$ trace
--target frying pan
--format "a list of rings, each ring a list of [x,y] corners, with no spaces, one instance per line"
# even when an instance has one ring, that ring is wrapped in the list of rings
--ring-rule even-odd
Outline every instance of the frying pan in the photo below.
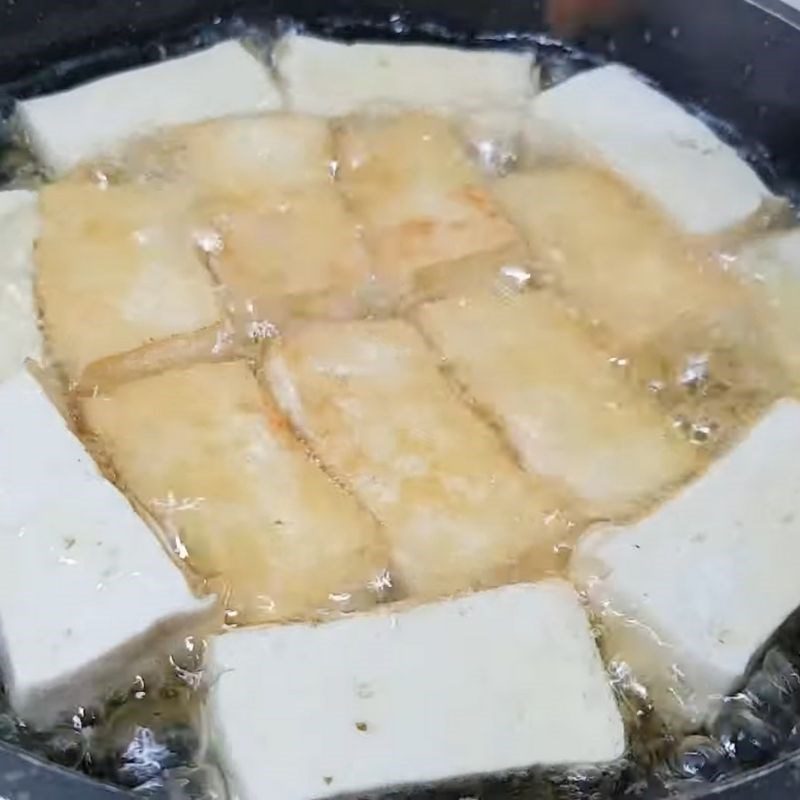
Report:
[[[450,42],[476,46],[536,39],[545,51],[551,46],[543,0],[503,0],[491,5],[477,0],[157,0],[0,0],[0,110],[10,107],[10,98],[64,88],[96,75],[158,59],[166,52],[180,52],[216,35],[223,37],[238,25],[270,26],[278,19],[290,18],[314,31],[363,38]],[[668,93],[731,125],[720,130],[752,157],[765,179],[777,190],[798,197],[796,187],[800,185],[800,13],[798,0],[689,0],[630,0],[631,14],[593,27],[575,30],[570,40],[589,60],[605,58],[625,62],[659,83]],[[4,800],[119,800],[130,795],[35,759],[8,746],[0,745],[0,797]],[[709,800],[797,800],[800,796],[800,751],[763,768],[691,795]]]

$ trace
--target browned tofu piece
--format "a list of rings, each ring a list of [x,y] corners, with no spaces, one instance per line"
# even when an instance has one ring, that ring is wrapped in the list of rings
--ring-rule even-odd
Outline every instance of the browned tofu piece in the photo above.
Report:
[[[522,561],[539,576],[559,567],[559,545],[567,544],[572,532],[558,512],[559,502],[544,483],[523,474],[496,434],[464,404],[437,368],[438,359],[411,326],[400,320],[341,323],[310,323],[268,348],[264,372],[277,399],[325,465],[347,485],[384,525],[392,548],[392,561],[403,588],[415,597],[430,597],[505,582],[516,575]]]
[[[528,471],[562,481],[583,503],[587,515],[616,518],[634,512],[691,473],[696,464],[696,452],[673,431],[668,418],[645,393],[633,390],[602,350],[598,350],[554,298],[538,291],[515,295],[482,294],[467,298],[456,298],[420,306],[415,319],[461,385],[503,429]]]
[[[289,431],[285,420],[261,391],[255,379],[243,362],[203,364],[126,384],[106,395],[83,400],[84,420],[112,461],[122,483],[174,538],[176,550],[198,574],[226,598],[232,622],[245,623],[312,617],[343,608],[360,607],[373,601],[388,563],[383,535],[370,515],[311,460]]]
[[[43,188],[40,200],[42,228],[36,251],[37,287],[46,338],[51,355],[72,379],[78,379],[84,368],[95,360],[136,349],[154,340],[196,331],[216,324],[220,320],[215,284],[196,253],[187,194],[178,189],[138,184],[105,187],[96,184],[62,183]]]
[[[613,345],[625,349],[636,348],[687,317],[708,315],[741,302],[741,291],[721,273],[717,265],[704,259],[637,196],[611,177],[587,167],[558,167],[514,174],[495,182],[494,191],[501,205],[526,238],[537,264],[549,270],[569,303]]]
[[[504,218],[484,185],[477,169],[470,163],[462,143],[443,119],[418,112],[403,115],[384,117],[353,117],[343,123],[339,132],[337,149],[340,185],[355,213],[363,223],[378,280],[391,298],[413,290],[426,269],[436,265],[451,264],[454,272],[467,267],[472,259],[478,257],[490,267],[524,259],[524,245],[511,224]]]

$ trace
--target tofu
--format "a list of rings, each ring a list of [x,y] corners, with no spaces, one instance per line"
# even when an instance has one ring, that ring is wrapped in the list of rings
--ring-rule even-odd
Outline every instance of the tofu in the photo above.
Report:
[[[560,580],[513,586],[410,609],[384,610],[316,627],[302,625],[235,632],[211,639],[209,651],[210,690],[208,724],[212,746],[235,794],[245,800],[273,797],[294,800],[349,795],[362,796],[459,779],[553,765],[606,764],[622,757],[625,749],[624,728],[583,611],[572,588]]]
[[[608,169],[661,210],[684,233],[700,236],[718,235],[744,224],[758,214],[773,195],[746,161],[724,142],[699,118],[637,77],[632,71],[621,65],[613,64],[582,73],[541,94],[532,102],[526,132],[528,146],[533,156],[562,155],[587,159]]]
[[[121,385],[105,396],[89,397],[81,404],[85,421],[114,465],[122,482],[173,537],[174,545],[189,566],[224,598],[231,623],[239,624],[290,619],[305,619],[371,604],[385,583],[388,563],[384,537],[368,513],[325,474],[298,443],[243,362],[197,365]]]
[[[96,360],[133,350],[159,339],[193,332],[217,324],[221,317],[216,287],[196,251],[189,196],[182,188],[144,184],[109,186],[75,183],[58,183],[44,188],[41,193],[42,232],[36,249],[38,296],[42,310],[45,335],[52,358],[76,382],[86,367]]]
[[[196,53],[113,75],[64,92],[25,101],[18,105],[18,116],[38,158],[55,174],[65,173],[83,162],[113,152],[128,140],[150,134],[160,128],[225,116],[280,108],[282,99],[265,66],[252,56],[237,41],[227,41]]]
[[[210,232],[203,245],[211,268],[221,284],[227,288],[232,310],[246,321],[267,321],[277,324],[294,315],[355,316],[362,296],[368,294],[371,278],[371,266],[356,219],[350,214],[334,184],[334,155],[332,135],[327,120],[292,114],[264,114],[256,116],[224,119],[178,129],[132,150],[125,166],[128,175],[145,174],[165,175],[189,183],[197,194],[196,217]]]
[[[730,262],[732,268],[761,300],[766,308],[764,323],[795,386],[800,378],[800,228],[760,238],[742,247]]]
[[[192,633],[204,632],[211,620],[213,599],[197,600],[159,540],[124,498],[103,476],[33,377],[24,370],[0,385],[0,508],[0,536],[4,555],[0,563],[0,654],[5,688],[15,713],[34,726],[49,726],[62,713],[103,701],[111,691],[126,690],[134,677]]]
[[[628,664],[636,681],[647,687],[655,709],[677,729],[692,729],[708,721],[719,707],[721,698],[739,689],[748,670],[774,632],[800,604],[800,596],[795,567],[800,557],[800,477],[795,464],[800,438],[800,403],[785,399],[774,406],[735,449],[711,467],[707,473],[650,516],[630,526],[596,530],[582,539],[571,563],[571,577],[587,596],[603,627],[603,639],[607,658]]]
[[[290,32],[277,44],[274,61],[286,93],[287,105],[293,111],[331,117],[342,116],[377,108],[427,110],[440,113],[466,114],[484,111],[488,108],[514,109],[521,107],[534,96],[533,55],[529,52],[471,50],[448,47],[405,44],[342,43]]]
[[[585,514],[613,518],[632,513],[687,476],[696,467],[695,452],[672,431],[667,418],[646,396],[631,389],[603,351],[596,348],[552,296],[534,292],[512,296],[484,294],[466,298],[454,298],[421,306],[415,318],[460,384],[503,429],[525,467],[533,473],[564,483],[583,503]]]
[[[703,257],[640,202],[636,196],[611,177],[584,166],[553,166],[510,175],[493,183],[500,206],[521,231],[530,246],[536,265],[551,273],[558,290],[585,320],[620,355],[662,336],[664,331],[694,316],[705,318],[741,302],[741,292],[733,281],[727,280],[718,266]]]
[[[129,146],[114,165],[129,181],[144,173],[190,183],[201,200],[223,209],[260,202],[279,202],[288,192],[332,183],[335,157],[332,133],[327,120],[289,113],[261,113],[218,119],[168,130]]]
[[[264,321],[281,326],[294,316],[347,318],[368,312],[371,303],[372,267],[359,227],[333,185],[323,185],[288,193],[278,204],[263,203],[234,211],[217,218],[215,225],[221,236],[222,247],[210,254],[209,263],[218,280],[225,286],[236,313],[245,319]]]
[[[416,290],[427,269],[444,265],[455,275],[468,268],[476,258],[490,270],[525,258],[525,247],[511,224],[504,218],[483,184],[480,174],[467,157],[464,147],[445,120],[424,114],[412,113],[393,117],[362,117],[350,119],[343,124],[338,137],[339,184],[352,210],[364,226],[365,236],[375,268],[377,283],[390,298],[402,297]]]
[[[561,562],[560,546],[568,544],[573,534],[569,523],[559,514],[561,501],[545,483],[525,476],[495,434],[466,407],[437,369],[437,360],[414,329],[400,320],[343,323],[309,323],[268,348],[264,372],[272,392],[299,432],[330,471],[344,482],[385,527],[398,584],[412,597],[436,597],[467,589],[496,585],[526,574],[545,574],[557,569]]]
[[[39,219],[36,193],[22,190],[0,191],[0,328],[4,334],[0,338],[0,381],[7,379],[20,370],[27,358],[37,359],[41,357],[42,345],[37,319],[37,311],[33,288],[34,273],[33,250],[39,227]]]

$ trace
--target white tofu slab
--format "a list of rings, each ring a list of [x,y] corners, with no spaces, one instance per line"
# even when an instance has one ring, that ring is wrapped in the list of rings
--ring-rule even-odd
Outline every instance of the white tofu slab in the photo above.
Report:
[[[161,127],[200,121],[222,116],[277,109],[281,106],[281,97],[266,68],[236,41],[227,41],[200,52],[124,72],[92,82],[69,91],[32,99],[19,104],[18,113],[36,154],[48,169],[56,173],[66,172],[84,160],[106,154],[128,139],[147,134]]]
[[[245,630],[217,637],[210,642],[210,741],[237,797],[243,800],[303,800],[348,794],[363,796],[372,791],[531,767],[611,762],[624,755],[625,731],[583,610],[573,589],[562,580],[508,587],[407,610],[391,609],[317,627],[305,625]]]
[[[33,287],[33,275],[34,271],[33,250],[39,226],[36,192],[17,190],[0,192],[0,332],[0,382],[19,370],[27,358],[40,358],[42,348],[41,337],[37,322],[37,313]]]
[[[657,205],[682,229],[690,234],[709,235],[721,233],[750,219],[772,195],[751,167],[729,146],[721,141],[703,121],[636,77],[632,71],[620,65],[610,65],[583,73],[539,95],[532,103],[526,134],[533,155],[558,153],[583,156],[603,164]]]
[[[510,109],[521,108],[534,94],[533,53],[470,50],[438,46],[358,43],[350,44],[335,42],[304,35],[288,34],[276,47],[276,61],[278,73],[285,87],[288,105],[291,110],[328,116],[343,116],[370,107],[411,108],[465,114],[496,108]]]
[[[129,681],[144,668],[148,660],[206,621],[211,601],[195,599],[181,574],[155,536],[116,489],[102,475],[33,377],[24,370],[0,386],[0,539],[3,556],[0,560],[0,655],[3,677],[15,712],[34,724],[47,724],[61,712],[102,699],[108,691],[127,688]]]
[[[628,662],[636,679],[648,688],[657,710],[676,727],[695,727],[715,712],[720,698],[735,690],[753,659],[779,625],[800,605],[800,588],[796,568],[800,560],[800,470],[796,467],[800,440],[800,403],[787,399],[777,403],[734,450],[711,467],[707,474],[644,520],[627,527],[597,530],[583,538],[572,560],[571,575],[604,621],[606,656]]]
[[[794,380],[800,380],[800,228],[763,237],[743,247],[730,263],[743,280],[754,288],[766,302],[768,313],[767,326],[771,333],[777,349]]]

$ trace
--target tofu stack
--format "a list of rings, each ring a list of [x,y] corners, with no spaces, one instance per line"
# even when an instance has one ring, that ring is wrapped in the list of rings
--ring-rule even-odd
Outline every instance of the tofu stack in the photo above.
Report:
[[[273,393],[292,422],[329,470],[342,480],[383,525],[390,544],[392,562],[401,586],[411,597],[439,597],[469,588],[479,588],[513,580],[522,568],[537,577],[556,570],[572,538],[570,521],[562,513],[564,502],[544,481],[526,478],[492,430],[465,405],[437,369],[436,359],[414,328],[400,320],[308,324],[268,350],[264,372]]]
[[[445,119],[422,113],[410,113],[396,116],[347,118],[338,132],[339,185],[351,208],[364,226],[365,237],[373,260],[378,292],[386,295],[386,304],[434,291],[476,268],[490,273],[525,260],[526,254],[523,241],[492,199],[476,167],[471,163],[462,142]]]
[[[610,364],[609,356],[591,343],[583,331],[560,305],[541,293],[532,292],[514,295],[490,294],[456,297],[421,306],[416,312],[417,323],[444,359],[447,369],[493,420],[503,429],[526,469],[564,484],[579,501],[584,516],[618,519],[641,510],[688,476],[696,466],[696,453],[671,430],[661,410],[644,395],[632,390]]]
[[[785,382],[761,320],[763,312],[757,298],[725,271],[722,264],[670,225],[630,189],[594,167],[579,165],[548,165],[535,170],[513,174],[496,182],[493,188],[503,208],[525,235],[536,266],[551,276],[555,290],[640,390],[652,392],[694,441],[723,444],[781,393]]]
[[[114,465],[124,485],[171,535],[173,549],[224,599],[230,622],[238,624],[312,617],[370,605],[379,594],[388,564],[382,535],[371,517],[314,463],[292,435],[243,362],[200,364],[128,383],[105,395],[84,399],[82,409],[85,421]]]

